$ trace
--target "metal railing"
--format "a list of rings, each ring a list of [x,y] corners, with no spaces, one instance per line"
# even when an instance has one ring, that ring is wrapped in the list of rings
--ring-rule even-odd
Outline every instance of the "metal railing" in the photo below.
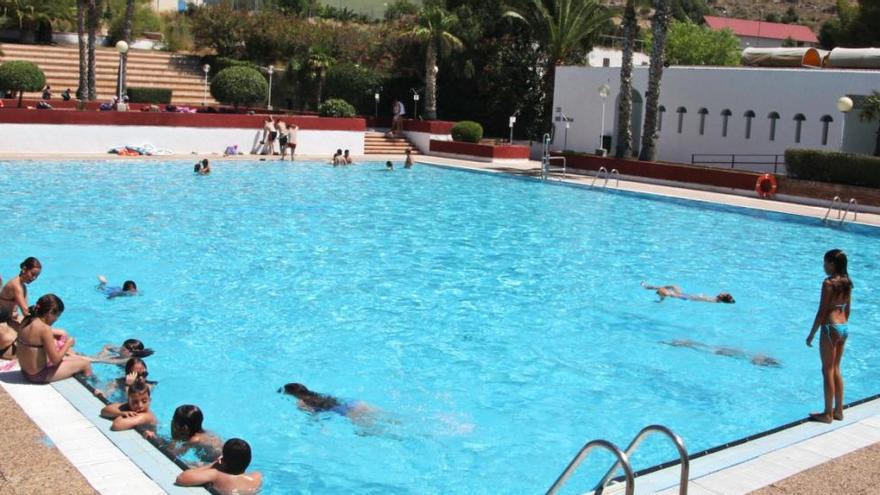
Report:
[[[597,170],[593,180],[590,185],[590,188],[594,187],[595,184],[598,179],[604,179],[602,186],[603,189],[607,187],[609,181],[613,176],[616,180],[615,184],[615,188],[619,188],[620,173],[617,169],[612,169],[610,172],[603,166]]]
[[[626,483],[625,495],[634,495],[634,476],[627,455],[621,451],[617,446],[606,440],[598,440],[593,440],[585,444],[546,493],[546,495],[555,495],[573,474],[584,459],[588,456],[590,452],[597,448],[602,448],[612,453],[619,460],[615,466],[623,466]]]
[[[543,142],[541,166],[541,176],[542,180],[546,180],[552,172],[551,166],[553,161],[562,161],[562,175],[565,179],[567,171],[567,161],[565,157],[558,157],[550,156],[550,145],[551,137],[549,133],[544,133]]]
[[[773,165],[773,174],[780,174],[779,169],[781,165],[784,169],[785,163],[785,156],[773,154],[691,154],[691,165],[729,165],[731,169],[735,169],[738,165],[742,166],[747,165]]]
[[[838,223],[838,225],[843,225],[845,222],[849,213],[853,213],[853,222],[857,221],[858,207],[858,202],[855,198],[851,198],[845,208],[841,199],[839,196],[835,196],[830,202],[822,221],[827,224],[832,211],[835,211],[835,205],[837,206],[836,210],[837,214],[835,219]]]
[[[644,439],[653,434],[658,433],[662,434],[669,438],[673,443],[678,451],[681,465],[680,474],[679,495],[687,495],[687,489],[689,474],[689,457],[683,439],[668,428],[662,425],[649,425],[641,430],[634,438],[624,451],[624,455],[629,456],[636,450]],[[594,490],[594,495],[601,495],[604,491],[608,483],[616,472],[621,466],[619,460],[605,475]]]

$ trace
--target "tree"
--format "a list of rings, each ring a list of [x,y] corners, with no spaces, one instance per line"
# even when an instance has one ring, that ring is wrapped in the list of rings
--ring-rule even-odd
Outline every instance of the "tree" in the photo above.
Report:
[[[419,14],[418,23],[413,29],[412,36],[426,44],[425,67],[425,116],[427,120],[435,120],[437,116],[437,91],[438,55],[447,55],[454,50],[462,50],[463,42],[451,32],[458,26],[458,18],[444,9],[432,6],[424,8]]]
[[[860,120],[867,122],[880,122],[880,92],[874,90],[872,94],[865,98],[860,111]],[[880,127],[878,127],[875,142],[874,156],[880,156]]]
[[[309,70],[311,75],[317,82],[316,93],[316,104],[315,108],[319,108],[321,104],[323,88],[326,78],[327,70],[335,63],[335,59],[324,50],[319,48],[311,51],[306,64]]]
[[[395,0],[389,3],[388,2],[384,15],[384,19],[387,21],[393,21],[404,17],[417,15],[420,8],[409,0]]]
[[[669,30],[666,48],[666,56],[669,63],[673,65],[693,65],[734,66],[739,64],[740,56],[740,47],[738,39],[729,29],[715,30],[689,22],[672,21]]]
[[[604,25],[608,17],[607,11],[595,0],[519,0],[519,4],[506,12],[505,16],[522,21],[528,25],[532,36],[542,49],[544,100],[543,118],[548,125],[552,110],[556,68],[560,63],[583,63],[583,57],[586,53],[593,38]],[[630,5],[634,23],[635,17],[634,6]],[[628,4],[634,3],[630,0]]]
[[[81,101],[85,101],[88,97],[88,55],[86,39],[86,0],[76,0],[76,22],[78,38],[79,60],[79,64],[78,85],[76,93],[76,98]]]
[[[707,5],[705,0],[669,0],[670,5],[666,9],[670,11],[673,18],[679,21],[689,21],[700,24],[704,23],[704,16],[710,13],[710,9]]]
[[[622,64],[620,71],[620,94],[618,104],[618,116],[617,141],[615,155],[618,159],[629,156],[632,152],[632,135],[631,122],[633,102],[632,97],[632,80],[634,37],[637,26],[634,0],[627,0],[622,21],[624,37],[623,45]]]
[[[123,31],[122,38],[126,43],[130,45],[132,36],[132,24],[135,7],[135,0],[126,0],[126,7],[123,22]],[[127,61],[128,51],[120,55],[119,79],[117,83],[117,94],[121,94],[125,92],[126,85],[125,76],[127,65]]]
[[[789,7],[780,19],[781,22],[787,24],[795,24],[799,22],[799,17],[796,11],[793,6],[789,6]]]
[[[670,18],[668,0],[654,0],[655,12],[652,19],[652,31],[653,35],[651,56],[649,70],[649,77],[646,101],[646,112],[642,145],[639,158],[644,161],[652,161],[656,159],[656,144],[659,107],[660,87],[665,61],[667,34]]]
[[[97,99],[96,84],[96,40],[97,32],[100,22],[101,0],[86,0],[87,12],[87,29],[88,33],[87,50],[88,60],[87,93],[87,97],[89,101],[93,101]]]
[[[73,0],[2,0],[0,4],[0,10],[2,17],[6,17],[16,24],[20,32],[21,39],[25,41],[27,33],[44,33],[48,35],[37,41],[51,41],[52,25],[59,21],[73,21],[75,16],[74,4]]]
[[[255,69],[243,66],[233,66],[222,70],[211,80],[210,91],[212,96],[220,102],[233,105],[237,111],[240,105],[252,106],[261,102],[268,97],[268,83],[261,73]]]
[[[39,91],[45,86],[45,75],[36,64],[28,61],[8,61],[0,65],[0,90],[5,91],[17,91],[19,95],[18,108],[22,108],[23,94],[26,91],[30,92]]]

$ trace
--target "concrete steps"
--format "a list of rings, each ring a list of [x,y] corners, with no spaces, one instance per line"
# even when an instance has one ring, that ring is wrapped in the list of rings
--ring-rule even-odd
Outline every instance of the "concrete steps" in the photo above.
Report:
[[[128,86],[169,88],[173,91],[172,102],[178,104],[201,105],[204,97],[204,76],[197,56],[153,51],[129,50],[126,78]],[[53,89],[54,97],[59,97],[62,90],[69,88],[74,92],[78,86],[79,59],[78,47],[73,46],[62,46],[3,44],[0,47],[4,54],[0,61],[15,60],[28,60],[37,64],[46,75],[47,82]],[[115,95],[119,56],[118,52],[111,48],[97,48],[96,53],[96,88],[99,101],[107,101]],[[41,98],[40,93],[24,93],[28,98]],[[207,104],[211,105],[218,104],[208,93]]]
[[[404,137],[386,137],[384,133],[380,132],[367,132],[365,136],[365,154],[369,155],[388,154],[404,154],[407,148],[412,148],[412,155],[418,155],[418,150]]]

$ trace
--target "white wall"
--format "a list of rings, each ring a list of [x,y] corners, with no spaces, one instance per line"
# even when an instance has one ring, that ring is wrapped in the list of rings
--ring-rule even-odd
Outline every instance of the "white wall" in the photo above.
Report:
[[[672,67],[665,70],[662,82],[660,104],[666,107],[658,140],[658,160],[690,163],[692,154],[783,154],[787,148],[841,149],[841,128],[843,114],[836,109],[837,98],[844,95],[867,95],[880,84],[877,73],[870,71],[822,70],[758,68]],[[599,146],[602,100],[596,91],[604,83],[612,88],[606,103],[605,131],[616,136],[613,128],[619,91],[619,68],[559,67],[556,74],[554,108],[560,107],[567,116],[574,119],[568,132],[568,149],[592,153]],[[858,123],[857,108],[848,115],[846,151],[869,153],[873,151],[872,141],[864,135],[871,129]],[[634,71],[633,86],[642,96],[647,88],[648,69],[636,67]],[[822,123],[819,119],[825,115],[832,117],[826,146],[821,143]],[[805,116],[800,143],[795,143],[795,125],[794,116],[799,113]],[[749,109],[755,113],[750,140],[745,138],[746,113]],[[776,140],[770,141],[770,111],[781,115],[776,123]],[[722,137],[722,113],[725,108],[731,111],[727,137]],[[699,134],[699,113],[700,108],[708,109],[703,136]],[[561,149],[564,129],[558,123],[553,149]],[[685,107],[682,133],[677,133],[677,112],[678,107]],[[761,171],[772,171],[772,167],[761,166]]]
[[[430,150],[430,140],[447,141],[453,140],[450,134],[435,134],[420,132],[404,131],[406,138],[423,154],[428,154]]]
[[[587,64],[592,67],[604,67],[604,59],[608,59],[609,63],[608,67],[618,67],[622,66],[622,50],[613,48],[596,47],[587,54]],[[633,62],[634,66],[644,65],[648,65],[650,61],[650,56],[644,53],[638,52],[633,52]]]
[[[784,40],[765,38],[761,38],[749,36],[738,36],[740,42],[741,48],[752,47],[760,47],[764,48],[777,47],[783,47],[786,40]],[[798,46],[814,47],[816,43],[809,43],[799,42]]]
[[[238,144],[240,151],[248,153],[260,133],[254,129],[173,127],[169,126],[131,126],[24,124],[0,124],[0,135],[5,136],[0,142],[0,153],[7,154],[85,154],[106,153],[109,149],[127,145],[140,146],[148,142],[158,149],[168,149],[176,154],[203,153],[222,153],[227,146]],[[301,129],[298,134],[297,154],[308,155],[332,155],[337,148],[349,149],[353,155],[362,155],[364,151],[364,131],[324,131]]]

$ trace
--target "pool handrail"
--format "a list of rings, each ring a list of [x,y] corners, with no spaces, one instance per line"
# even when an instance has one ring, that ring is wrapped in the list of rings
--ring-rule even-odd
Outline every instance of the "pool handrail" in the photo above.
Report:
[[[858,206],[858,201],[854,198],[850,198],[846,208],[843,213],[843,215],[840,221],[840,225],[843,225],[850,211],[854,212],[853,213],[853,222],[857,222]]]
[[[637,434],[623,452],[626,457],[630,456],[639,446],[644,439],[653,434],[658,433],[662,434],[669,438],[674,444],[679,454],[681,467],[680,472],[679,495],[687,495],[687,491],[689,474],[689,457],[683,439],[666,426],[655,424],[645,427]],[[594,490],[594,495],[601,495],[604,491],[608,483],[621,465],[619,460],[608,471],[598,484]]]
[[[580,464],[589,454],[594,448],[602,448],[612,453],[618,460],[615,465],[615,469],[619,466],[623,466],[626,484],[625,495],[634,495],[634,475],[627,455],[623,452],[615,445],[609,441],[601,439],[596,439],[585,444],[546,493],[546,495],[555,495],[573,474]]]
[[[839,221],[841,217],[842,203],[840,196],[834,196],[829,205],[823,218],[823,223],[827,223],[829,216],[834,208],[835,204],[839,204],[837,212],[837,218]]]

